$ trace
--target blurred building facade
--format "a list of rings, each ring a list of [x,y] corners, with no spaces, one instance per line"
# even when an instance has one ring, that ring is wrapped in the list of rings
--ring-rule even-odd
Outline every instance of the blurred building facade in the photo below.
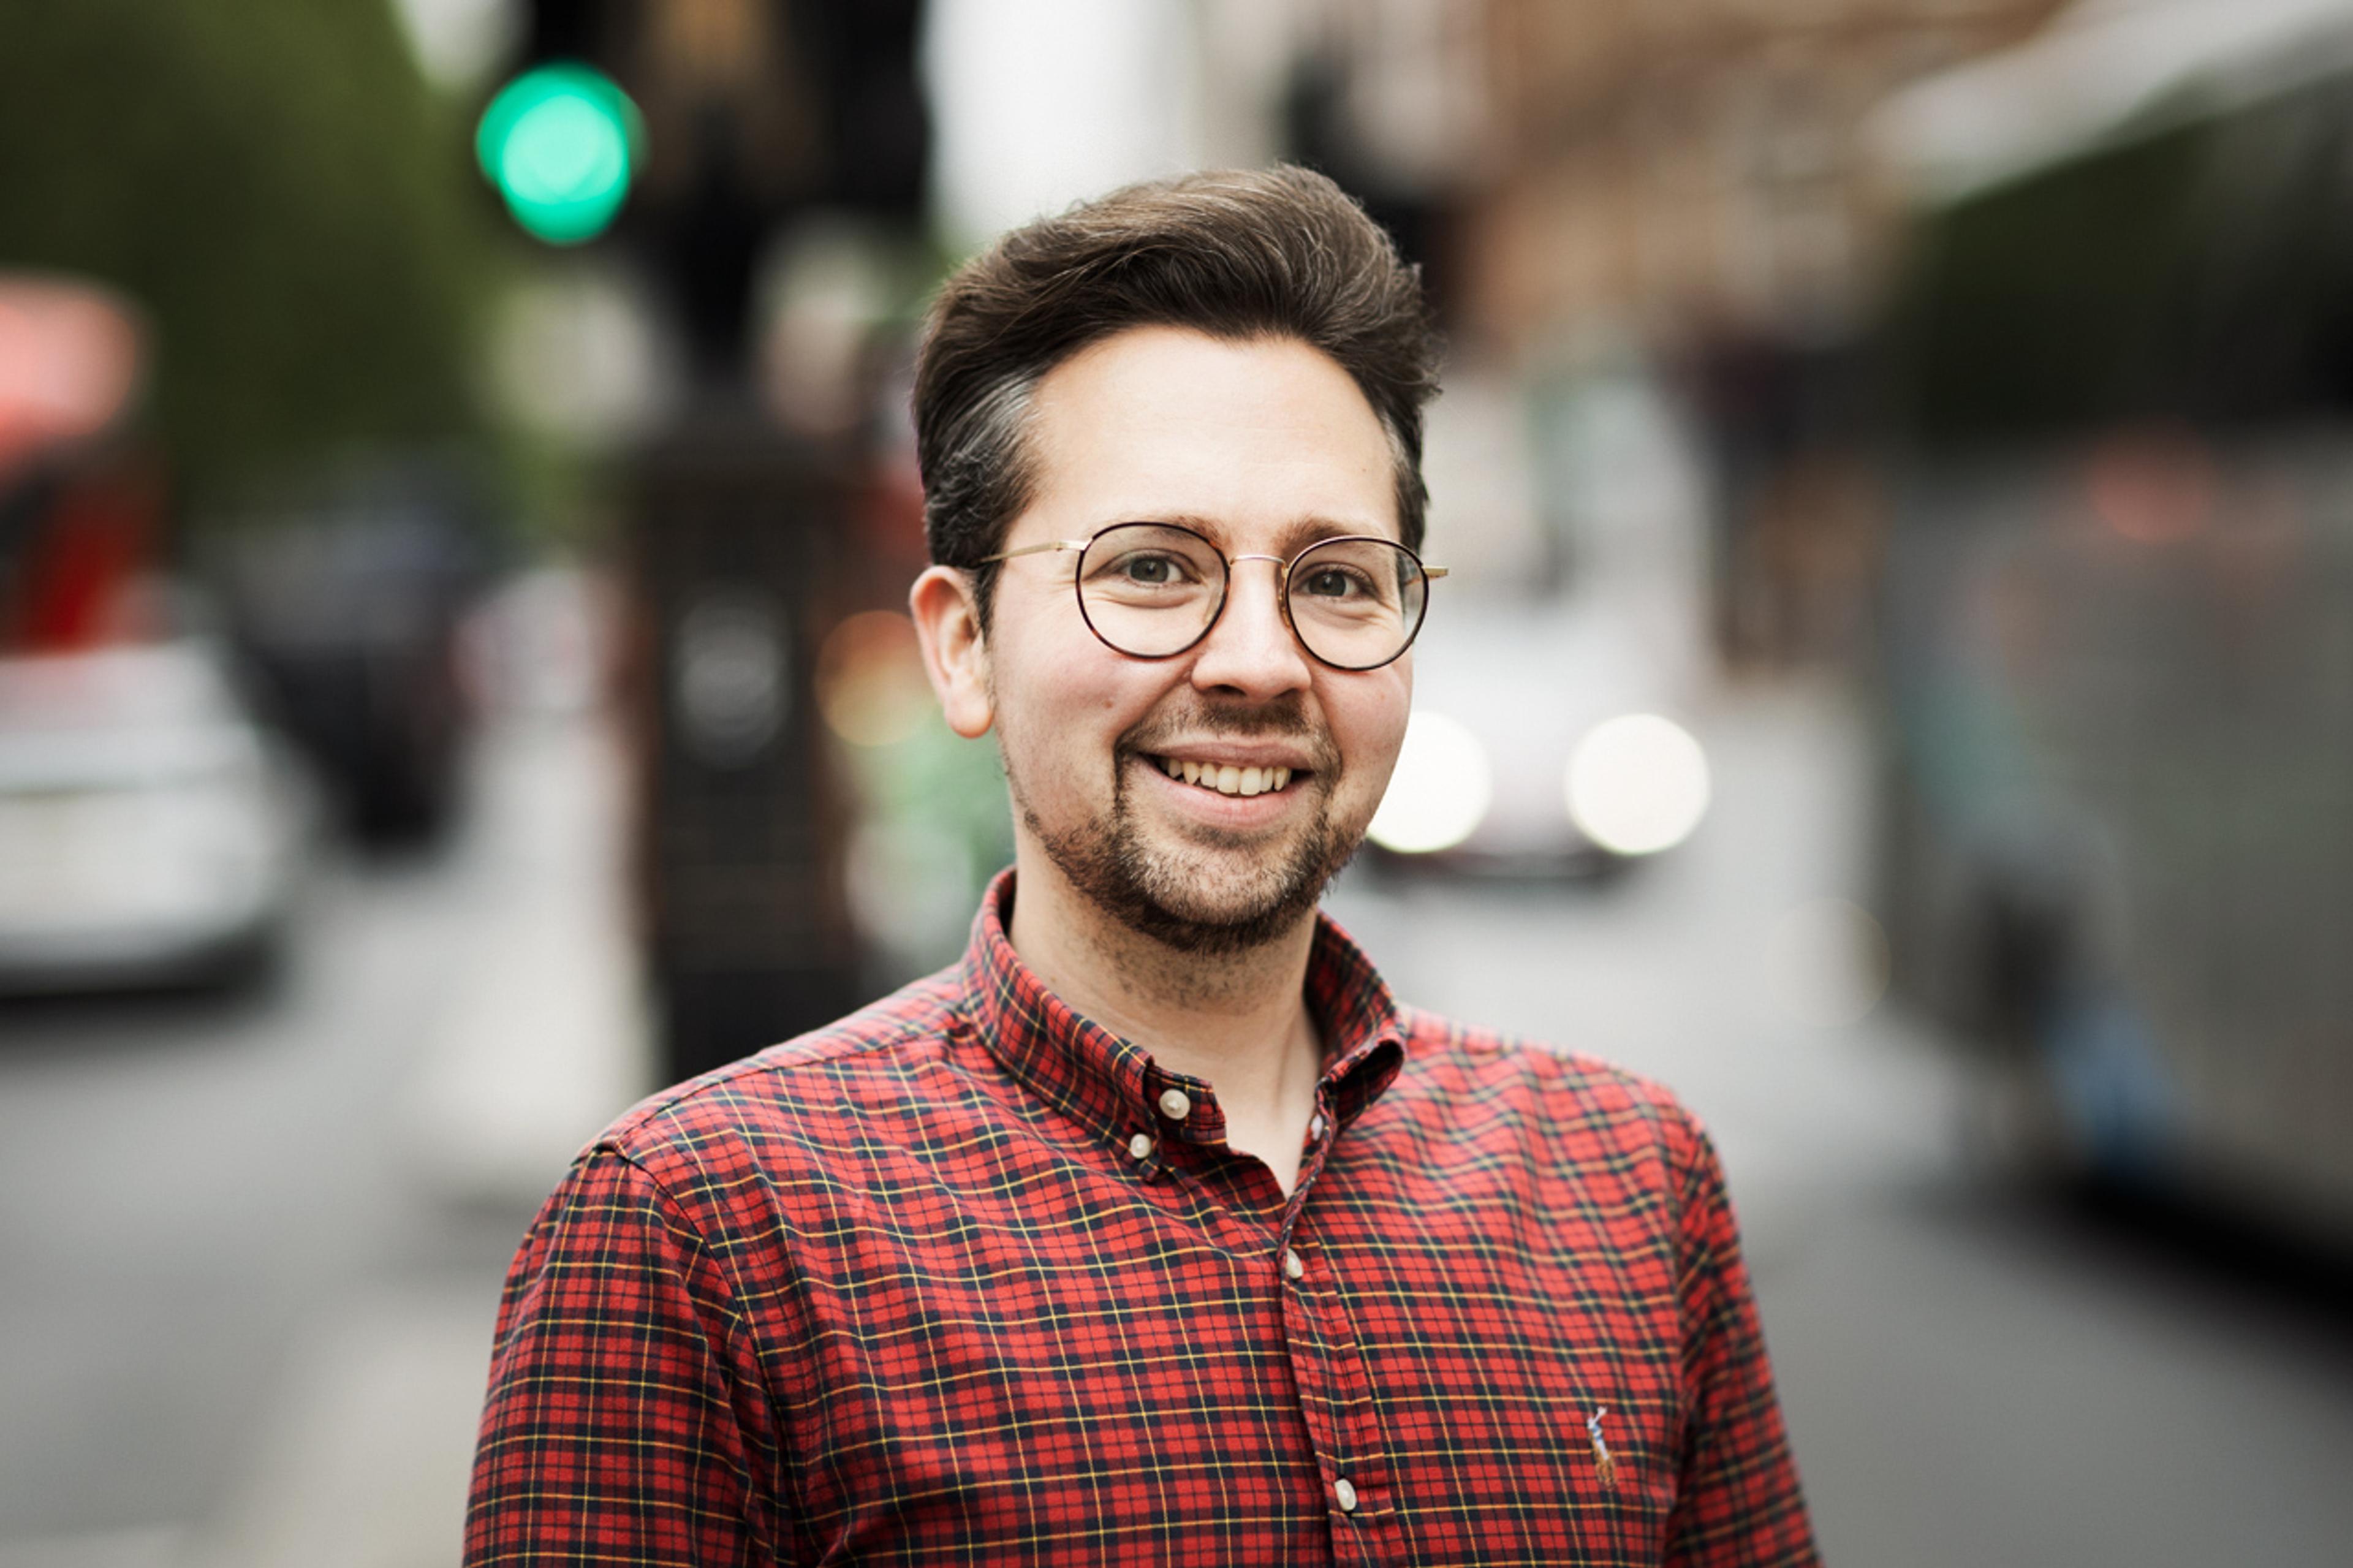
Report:
[[[1303,0],[1269,9],[1204,2],[1197,11],[1214,81],[1203,99],[1239,161],[1281,154],[1316,163],[1358,193],[1426,268],[1455,346],[1455,386],[1493,373],[1520,390],[1630,365],[1672,386],[1708,470],[1710,614],[1717,647],[1736,663],[1858,659],[1880,501],[1854,447],[1873,410],[1856,341],[1874,317],[1900,247],[1906,208],[1873,158],[1865,132],[1872,114],[1906,82],[2030,37],[2061,9],[2060,0],[1693,0],[1560,5],[1539,0],[1390,0],[1356,6]]]
[[[1716,647],[1734,664],[1853,663],[1862,656],[1882,502],[1855,444],[1873,411],[1857,340],[1876,308],[1899,243],[1904,210],[1870,160],[1862,131],[1875,108],[1905,81],[2027,37],[2059,9],[2055,0],[1824,0],[1799,5],[1694,0],[1676,5],[1546,5],[1535,0],[1493,0],[1488,31],[1496,129],[1489,161],[1461,232],[1464,321],[1488,341],[1556,344],[1600,332],[1630,342],[1676,382],[1708,458],[1710,616]]]
[[[2026,37],[2059,9],[2059,0],[1687,0],[1558,6],[1538,0],[1487,0],[1493,131],[1464,231],[1466,316],[1482,331],[1518,336],[1597,320],[1629,323],[1667,347],[1698,333],[1750,334],[1809,344],[1850,334],[1883,276],[1898,213],[1867,158],[1862,127],[1891,91],[1923,75]]]

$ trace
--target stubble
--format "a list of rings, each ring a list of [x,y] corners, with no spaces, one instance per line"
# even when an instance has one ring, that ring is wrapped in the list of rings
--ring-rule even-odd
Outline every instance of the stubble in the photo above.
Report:
[[[1227,957],[1261,948],[1294,929],[1361,844],[1362,830],[1335,820],[1332,810],[1341,765],[1329,739],[1305,725],[1303,704],[1294,699],[1253,709],[1208,709],[1175,723],[1164,716],[1138,723],[1113,748],[1113,788],[1109,813],[1057,829],[1050,828],[1029,805],[1010,765],[1006,770],[1015,805],[1051,863],[1091,901],[1118,922],[1176,952],[1201,957]],[[1155,742],[1175,734],[1281,737],[1299,742],[1315,760],[1303,786],[1315,796],[1314,817],[1306,830],[1280,844],[1260,847],[1241,836],[1201,834],[1187,838],[1147,835],[1130,790],[1131,763],[1152,766]]]

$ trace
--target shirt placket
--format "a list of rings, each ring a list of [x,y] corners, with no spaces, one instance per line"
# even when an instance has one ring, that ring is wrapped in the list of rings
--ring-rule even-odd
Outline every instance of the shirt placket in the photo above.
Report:
[[[1311,1148],[1293,1192],[1271,1228],[1263,1208],[1257,1216],[1219,1205],[1215,1210],[1230,1231],[1232,1244],[1259,1257],[1280,1302],[1286,1356],[1316,1462],[1335,1562],[1371,1563],[1396,1560],[1400,1554],[1391,1468],[1377,1420],[1371,1379],[1348,1311],[1337,1259],[1314,1224],[1313,1200],[1339,1124],[1327,1090],[1321,1091],[1311,1127]],[[1194,1109],[1208,1092],[1198,1088],[1182,1098],[1198,1120],[1184,1131],[1185,1142],[1198,1142],[1217,1114],[1213,1100]],[[1178,1098],[1168,1095],[1158,1107],[1165,1115],[1178,1107]]]
[[[1323,1241],[1313,1200],[1321,1182],[1336,1121],[1327,1094],[1319,1094],[1313,1151],[1281,1221],[1272,1258],[1282,1296],[1286,1347],[1305,1419],[1318,1458],[1336,1562],[1371,1563],[1393,1560],[1400,1554],[1392,1472],[1377,1418],[1371,1380],[1345,1300],[1343,1257]]]

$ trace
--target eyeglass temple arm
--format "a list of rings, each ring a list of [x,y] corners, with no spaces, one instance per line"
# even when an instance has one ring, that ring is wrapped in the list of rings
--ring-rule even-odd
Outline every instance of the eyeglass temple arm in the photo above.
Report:
[[[1053,551],[1083,551],[1087,546],[1088,541],[1050,541],[983,557],[976,564],[993,563],[1022,556]]]

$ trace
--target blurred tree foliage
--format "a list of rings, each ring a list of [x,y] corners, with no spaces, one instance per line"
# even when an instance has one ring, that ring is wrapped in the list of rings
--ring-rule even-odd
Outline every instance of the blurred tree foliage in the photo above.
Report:
[[[488,209],[470,185],[472,164],[459,117],[424,81],[387,0],[16,0],[0,6],[0,267],[68,271],[110,282],[144,308],[154,335],[149,420],[188,493],[200,506],[348,444],[450,437],[475,426],[470,350],[492,248]]]

